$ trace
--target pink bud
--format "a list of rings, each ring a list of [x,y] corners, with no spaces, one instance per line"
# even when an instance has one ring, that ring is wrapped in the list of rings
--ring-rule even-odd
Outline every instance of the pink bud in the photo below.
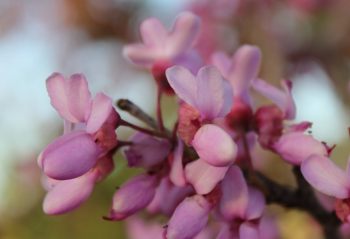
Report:
[[[157,182],[156,177],[147,175],[140,175],[130,180],[121,186],[121,188],[117,190],[113,197],[112,209],[111,210],[108,217],[105,217],[105,219],[110,220],[122,220],[129,216],[146,207],[152,200],[155,194],[156,182]]]

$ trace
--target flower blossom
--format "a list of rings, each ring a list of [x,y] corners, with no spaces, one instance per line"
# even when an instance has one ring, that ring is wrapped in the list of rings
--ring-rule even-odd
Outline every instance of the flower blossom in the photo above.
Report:
[[[199,157],[199,159],[186,165],[185,174],[185,179],[194,186],[197,193],[202,194],[209,193],[224,176],[228,167],[235,161],[236,151],[236,145],[230,135],[218,126],[212,123],[213,119],[223,117],[227,114],[231,107],[233,98],[232,95],[232,90],[228,82],[223,79],[217,69],[212,66],[206,66],[201,68],[196,77],[191,72],[185,68],[180,66],[175,66],[168,69],[166,73],[169,83],[179,98],[185,102],[180,106],[179,125],[178,131],[181,138],[185,139],[188,143],[194,147]],[[190,113],[186,115],[181,115],[181,107],[185,106]],[[197,117],[195,122],[192,117],[191,111]],[[190,117],[192,122],[196,124],[191,126],[192,123],[188,121],[187,117]],[[178,167],[182,167],[182,164],[177,164]]]
[[[119,116],[113,108],[111,99],[102,93],[97,94],[92,100],[84,75],[74,74],[66,81],[62,75],[56,73],[49,77],[47,81],[47,88],[53,106],[64,120],[65,130],[64,134],[46,147],[40,155],[38,161],[39,165],[48,177],[59,180],[73,179],[82,175],[94,167],[99,158],[103,156],[117,144],[115,130],[118,123]]]
[[[189,12],[182,12],[176,19],[171,31],[167,31],[161,22],[155,18],[150,18],[143,21],[140,27],[140,33],[142,38],[143,44],[131,44],[126,46],[123,51],[125,57],[135,64],[146,67],[151,69],[153,75],[160,88],[165,92],[172,93],[171,89],[167,83],[165,76],[165,70],[169,67],[177,64],[187,66],[194,72],[196,72],[202,63],[202,61],[198,54],[191,48],[195,43],[199,33],[200,25],[200,19],[195,15]]]

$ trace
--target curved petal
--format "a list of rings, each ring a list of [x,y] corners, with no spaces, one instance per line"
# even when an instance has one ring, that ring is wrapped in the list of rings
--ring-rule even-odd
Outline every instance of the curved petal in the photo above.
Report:
[[[78,177],[82,175],[91,169],[97,162],[100,151],[98,147],[95,143],[92,137],[88,134],[84,132],[78,131],[80,132],[75,132],[64,135],[58,138],[50,144],[47,147],[43,152],[40,157],[39,163],[43,170],[46,175],[54,179],[63,180],[70,179]]]
[[[330,160],[326,157],[317,155],[312,155],[306,160],[301,164],[301,170],[303,175],[308,182],[315,188],[321,192],[327,195],[335,197],[340,199],[344,199],[349,197],[349,188],[350,188],[346,173],[339,168]]]
[[[231,66],[231,68],[229,72],[228,79],[231,83],[234,92],[234,96],[243,99],[245,103],[249,104],[248,93],[248,89],[252,80],[256,78],[258,74],[260,68],[261,58],[261,52],[259,48],[255,46],[247,45],[242,46],[235,52]]]
[[[239,228],[239,238],[242,239],[260,239],[259,232],[257,226],[253,224],[248,222],[244,222]]]
[[[141,23],[140,27],[140,31],[142,38],[143,42],[147,45],[157,47],[162,47],[167,36],[167,31],[159,20],[155,18],[148,18]]]
[[[120,189],[117,190],[113,197],[113,201],[112,208],[109,215],[106,219],[113,220],[122,220],[129,216],[146,207],[152,200],[154,198],[156,185],[157,182],[156,177],[147,175],[140,175],[133,178],[122,185]]]
[[[212,166],[201,159],[195,161],[187,164],[185,168],[185,175],[188,182],[192,184],[196,192],[203,195],[208,193],[212,191],[219,182],[224,178],[227,171],[229,167],[216,167]]]
[[[235,218],[239,218],[244,219],[245,217],[249,201],[248,187],[245,180],[243,175],[239,167],[235,166],[231,166],[221,184],[222,192],[222,197],[219,205],[221,214],[228,220],[231,220]]]
[[[166,46],[165,51],[169,58],[174,58],[180,55],[193,46],[198,35],[199,35],[200,25],[200,18],[190,12],[183,12],[179,14],[175,21],[174,27],[168,37],[167,41],[165,42]]]
[[[208,215],[210,211],[211,207],[210,203],[202,196],[198,195],[194,196],[186,199],[178,205],[172,216],[169,221],[168,226],[166,230],[166,239],[187,239],[192,238],[198,234],[206,225],[208,221]]]
[[[89,113],[91,101],[91,96],[88,87],[87,82],[82,74],[77,74],[73,75],[69,80],[65,80],[63,76],[58,73],[54,73],[47,79],[46,84],[48,93],[51,100],[52,105],[63,118],[71,122],[76,123],[85,121],[86,117]]]
[[[281,84],[284,91],[283,91],[272,85],[260,79],[254,79],[252,85],[254,89],[264,96],[269,99],[281,109],[284,113],[286,119],[293,119],[295,118],[296,110],[295,104],[291,92],[291,82],[285,80],[281,81]]]
[[[59,181],[47,194],[44,200],[43,205],[43,209],[46,214],[54,215],[58,214],[62,214],[70,211],[76,208],[86,201],[91,194],[94,188],[96,175],[93,173],[88,173],[84,175],[74,179]]]
[[[230,67],[231,65],[231,59],[226,53],[222,52],[215,52],[211,57],[211,61],[213,65],[217,67],[222,75],[226,78],[228,76]]]
[[[186,181],[183,165],[182,158],[183,160],[183,154],[184,146],[183,142],[179,139],[178,138],[178,142],[177,146],[174,151],[172,164],[171,166],[170,173],[169,177],[171,182],[175,185],[180,187],[185,186],[187,182]]]
[[[277,142],[273,146],[276,152],[281,155],[283,159],[290,163],[295,165],[299,165],[310,156],[314,154],[320,156],[324,156],[328,155],[327,150],[323,143],[319,142],[310,135],[306,135],[301,132],[291,132],[282,135]]]
[[[91,94],[88,88],[88,84],[86,79],[84,75],[80,74],[75,74],[70,77],[70,78],[67,83],[68,89],[68,96],[67,94],[68,99],[69,109],[72,114],[76,117],[79,122],[85,122],[87,118],[90,113],[91,105]]]
[[[87,123],[86,130],[87,132],[92,134],[99,130],[108,118],[113,108],[112,104],[112,100],[109,97],[102,93],[98,93],[95,97],[92,104],[91,113],[89,116]]]
[[[265,208],[266,204],[265,199],[262,193],[256,189],[251,187],[248,188],[248,192],[249,198],[247,208],[245,217],[247,220],[251,220],[256,219],[261,217]]]
[[[233,95],[232,88],[228,81],[224,80],[219,72],[216,67],[212,66],[205,66],[200,69],[197,76],[197,86],[196,101],[195,103],[197,108],[200,112],[203,118],[211,120],[219,117],[223,117],[231,110],[233,101]]]
[[[171,67],[166,70],[166,74],[168,81],[170,85],[177,95],[177,96],[183,100],[187,103],[194,107],[196,107],[195,102],[196,102],[197,92],[197,84],[195,76],[193,76],[191,72],[185,68],[181,66],[174,66],[172,67]]]
[[[227,166],[233,163],[237,154],[237,147],[235,143],[229,134],[218,126],[212,124],[208,124],[201,127],[196,133],[192,142],[192,144],[201,159],[214,166],[218,167]]]
[[[136,217],[132,217],[127,220],[126,221],[126,226],[127,234],[129,239],[164,239],[163,235],[164,229],[162,225],[157,223],[147,223],[143,220],[140,218]]]
[[[142,44],[129,44],[123,48],[123,56],[135,64],[147,67],[149,67],[158,59],[159,55],[159,51],[152,48],[153,47],[148,47]]]
[[[170,152],[171,147],[168,141],[163,139],[158,139],[152,136],[144,134],[140,132],[137,132],[129,139],[133,144],[124,151],[125,156],[128,161],[128,165],[131,167],[140,167],[149,168],[158,164],[165,160]]]

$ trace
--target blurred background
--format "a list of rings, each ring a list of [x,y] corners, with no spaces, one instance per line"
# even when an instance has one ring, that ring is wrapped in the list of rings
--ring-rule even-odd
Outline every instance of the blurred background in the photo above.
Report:
[[[197,46],[202,56],[208,60],[213,51],[219,49],[232,54],[239,45],[246,43],[258,45],[263,53],[261,77],[277,86],[283,77],[292,80],[294,84],[293,92],[297,105],[297,121],[306,120],[313,122],[312,132],[315,137],[332,145],[337,144],[333,158],[344,168],[349,151],[349,128],[350,78],[350,1],[346,0],[144,0],[48,0],[44,1],[36,0],[0,0],[0,105],[2,110],[0,120],[0,239],[63,238],[127,238],[123,229],[123,223],[103,221],[101,217],[107,214],[115,187],[119,186],[131,172],[127,170],[123,158],[116,158],[117,169],[108,179],[98,185],[89,201],[77,210],[67,215],[53,217],[42,214],[41,205],[44,194],[41,184],[41,175],[36,163],[36,157],[47,144],[61,133],[62,121],[50,105],[45,86],[45,80],[53,72],[60,72],[67,76],[73,73],[85,73],[93,93],[103,91],[114,99],[127,98],[139,105],[148,113],[154,114],[155,104],[155,85],[149,73],[130,64],[122,56],[122,47],[128,43],[140,41],[138,31],[140,22],[151,15],[157,17],[170,27],[175,16],[184,9],[193,11],[202,18],[203,29]],[[317,225],[309,216],[297,211],[287,211],[274,206],[270,209],[276,214],[283,239],[323,238]],[[294,183],[288,167],[270,154],[263,155],[269,158],[270,165],[263,165],[262,170],[281,183],[290,184]],[[170,111],[171,99],[166,99],[164,106]],[[126,138],[129,132],[121,131],[120,138]],[[168,121],[177,113],[173,112]]]

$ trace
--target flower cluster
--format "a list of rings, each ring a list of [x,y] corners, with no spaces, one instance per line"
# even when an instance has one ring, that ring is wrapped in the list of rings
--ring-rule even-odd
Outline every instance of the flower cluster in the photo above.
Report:
[[[143,128],[132,124],[121,118],[114,108],[109,97],[100,92],[92,99],[84,75],[76,74],[65,80],[60,74],[54,74],[47,79],[47,89],[53,106],[64,120],[64,134],[47,146],[39,156],[38,162],[45,176],[45,186],[48,191],[44,201],[44,211],[48,214],[61,214],[75,209],[89,197],[95,184],[107,176],[113,169],[113,155],[121,147],[129,167],[143,168],[143,173],[130,179],[118,188],[113,197],[111,209],[105,219],[114,221],[127,219],[131,238],[165,238],[170,239],[213,238],[269,239],[278,238],[277,228],[266,207],[267,203],[284,203],[271,197],[266,178],[262,181],[256,165],[259,159],[256,155],[258,148],[275,152],[287,163],[299,169],[309,183],[318,190],[338,199],[333,205],[339,218],[346,223],[350,220],[350,180],[348,175],[339,169],[327,158],[332,150],[305,132],[311,127],[311,122],[291,123],[297,113],[291,92],[293,84],[287,80],[281,80],[281,88],[276,87],[258,77],[260,69],[262,54],[257,46],[241,45],[231,57],[222,52],[216,52],[209,58],[202,59],[195,46],[200,33],[201,21],[197,16],[189,12],[184,12],[177,17],[171,30],[167,31],[160,21],[154,18],[145,20],[140,28],[143,43],[127,45],[124,49],[124,56],[135,64],[151,71],[157,85],[159,94],[174,95],[178,100],[178,120],[171,131],[163,126],[159,96],[157,125],[141,116],[140,119],[149,123],[149,128]],[[166,223],[145,224],[136,214],[141,211],[154,215],[164,215],[169,219]],[[116,129],[120,126],[133,127],[136,131],[127,141],[117,140]],[[251,95],[253,91],[270,101],[270,105],[262,105]]]

